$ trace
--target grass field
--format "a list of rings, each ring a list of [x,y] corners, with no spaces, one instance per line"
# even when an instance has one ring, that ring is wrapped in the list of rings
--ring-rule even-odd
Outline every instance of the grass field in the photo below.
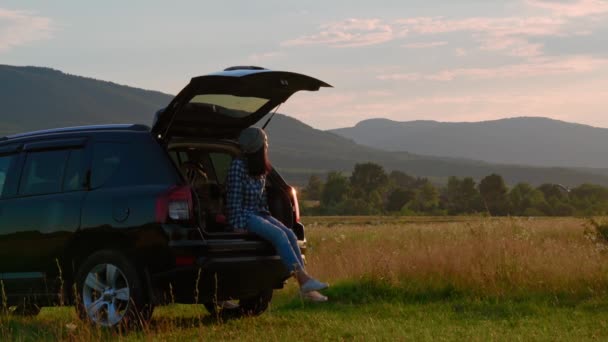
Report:
[[[202,306],[175,305],[158,308],[150,325],[138,331],[120,332],[92,328],[78,320],[72,308],[46,308],[35,318],[0,317],[0,340],[203,340],[407,340],[608,340],[608,246],[587,220],[571,218],[529,218],[403,217],[305,217],[309,242],[308,264],[310,272],[333,285],[326,293],[330,298],[330,303],[316,304],[301,302],[292,281],[285,290],[277,291],[270,310],[259,317],[225,320],[210,316]]]

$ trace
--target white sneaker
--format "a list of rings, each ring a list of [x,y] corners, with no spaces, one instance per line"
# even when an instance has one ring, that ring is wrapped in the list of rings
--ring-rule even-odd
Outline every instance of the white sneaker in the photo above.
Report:
[[[238,304],[233,301],[219,301],[217,304],[218,307],[222,310],[230,310],[235,309],[239,307],[239,304]]]
[[[316,303],[322,302],[326,302],[328,301],[328,297],[324,295],[317,291],[309,291],[311,292],[301,293],[302,298],[311,302],[318,302]]]
[[[323,290],[329,287],[328,283],[323,283],[313,278],[310,279],[300,286],[300,290],[303,294],[304,293]]]

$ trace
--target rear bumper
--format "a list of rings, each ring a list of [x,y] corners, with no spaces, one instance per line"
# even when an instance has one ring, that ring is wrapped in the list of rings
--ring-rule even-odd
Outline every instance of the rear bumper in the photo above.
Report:
[[[155,295],[160,302],[197,303],[235,298],[243,298],[256,295],[264,290],[282,288],[285,281],[290,275],[280,258],[268,244],[262,241],[216,241],[212,243],[201,241],[174,241],[170,244],[175,257],[194,257],[193,264],[185,266],[177,266],[170,270],[157,273],[151,275],[151,280],[158,291]]]

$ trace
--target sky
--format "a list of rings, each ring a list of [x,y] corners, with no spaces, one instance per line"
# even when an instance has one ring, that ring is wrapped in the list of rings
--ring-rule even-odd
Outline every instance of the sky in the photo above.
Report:
[[[56,1],[0,0],[0,64],[46,66],[66,72],[132,86],[175,94],[194,76],[211,73],[232,65],[259,65],[270,69],[300,72],[330,83],[334,88],[296,94],[278,110],[317,128],[324,129],[352,126],[362,120],[381,117],[396,120],[478,121],[520,116],[540,116],[608,128],[608,0],[494,0],[298,1],[287,0],[231,1]]]

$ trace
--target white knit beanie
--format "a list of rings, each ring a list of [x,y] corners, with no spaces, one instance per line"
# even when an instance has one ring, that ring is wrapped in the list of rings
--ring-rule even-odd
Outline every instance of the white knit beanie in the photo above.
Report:
[[[267,140],[267,136],[264,131],[260,128],[254,127],[249,127],[242,131],[240,134],[238,141],[240,145],[241,149],[244,153],[253,153],[257,151],[262,148]]]

